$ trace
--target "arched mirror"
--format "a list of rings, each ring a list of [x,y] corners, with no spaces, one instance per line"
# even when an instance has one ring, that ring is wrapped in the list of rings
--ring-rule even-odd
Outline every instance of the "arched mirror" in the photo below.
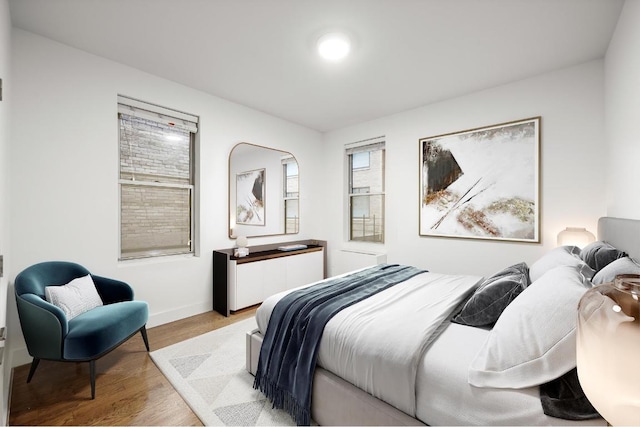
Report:
[[[296,234],[299,230],[299,197],[298,164],[295,158],[291,153],[248,143],[238,143],[232,150],[229,157],[229,237],[245,236],[250,237],[287,234]]]

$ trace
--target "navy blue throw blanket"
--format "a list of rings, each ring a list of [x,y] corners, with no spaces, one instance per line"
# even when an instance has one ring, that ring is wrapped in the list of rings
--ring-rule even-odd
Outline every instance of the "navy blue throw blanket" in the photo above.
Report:
[[[330,280],[317,285],[291,292],[283,297],[275,306],[272,312],[262,345],[254,384],[254,388],[259,389],[272,401],[274,408],[284,409],[294,417],[298,425],[309,425],[312,383],[320,340],[326,323],[340,311],[379,292],[425,271],[414,267],[394,265],[379,265],[352,274]]]

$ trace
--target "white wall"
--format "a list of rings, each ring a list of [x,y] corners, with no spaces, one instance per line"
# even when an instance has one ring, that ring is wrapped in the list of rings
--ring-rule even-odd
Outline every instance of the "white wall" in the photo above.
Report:
[[[488,275],[516,262],[532,262],[548,249],[555,247],[557,233],[567,226],[583,226],[595,232],[597,218],[605,214],[604,183],[605,172],[601,160],[604,154],[603,61],[594,61],[585,64],[423,107],[325,134],[325,164],[328,173],[325,177],[325,234],[330,248],[347,247],[388,253],[387,262],[407,263],[442,273],[468,273]],[[418,231],[419,185],[419,139],[451,132],[527,118],[541,115],[541,244],[420,237]],[[334,198],[346,192],[344,144],[386,134],[386,241],[384,245],[347,243],[346,197],[340,197],[341,203],[335,203]],[[329,259],[330,272],[336,261]]]
[[[0,327],[6,326],[6,316],[8,277],[10,273],[11,258],[9,256],[9,215],[10,197],[8,185],[10,161],[8,157],[10,136],[9,131],[10,122],[9,117],[9,108],[12,92],[10,88],[13,86],[10,70],[11,35],[11,27],[8,0],[0,0],[0,77],[3,81],[3,94],[0,103],[0,227],[0,255],[4,255],[4,275],[0,279]],[[4,425],[6,421],[8,412],[8,404],[10,372],[11,367],[5,353],[3,363],[0,367],[0,425]]]
[[[640,219],[640,129],[637,125],[640,121],[640,1],[626,1],[605,58],[605,95],[606,127],[607,161],[602,163],[607,171],[607,214],[611,216]]]
[[[34,263],[47,260],[70,260],[84,265],[94,273],[127,281],[134,287],[137,299],[146,300],[150,306],[149,327],[209,310],[212,305],[212,250],[234,246],[228,235],[228,156],[234,144],[243,141],[291,152],[299,162],[301,175],[317,176],[320,166],[316,160],[320,156],[321,134],[285,121],[52,41],[22,30],[13,29],[13,89],[19,95],[12,103],[12,122],[10,167],[12,180],[11,189],[15,203],[11,207],[12,272],[17,272]],[[118,185],[117,94],[125,95],[200,116],[200,138],[197,182],[200,188],[199,219],[199,256],[118,263]],[[305,179],[301,184],[301,233],[287,240],[316,238],[314,205],[315,179]],[[9,334],[21,344],[12,344],[13,365],[27,362],[13,301],[9,314],[15,320]],[[272,237],[251,240],[251,244],[279,242],[287,239]]]

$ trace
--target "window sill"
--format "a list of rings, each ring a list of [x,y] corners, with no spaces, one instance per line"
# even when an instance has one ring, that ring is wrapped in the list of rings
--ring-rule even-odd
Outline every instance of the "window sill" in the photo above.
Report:
[[[170,262],[182,261],[188,259],[199,258],[199,256],[194,253],[187,254],[183,254],[165,255],[145,257],[126,259],[118,259],[118,267],[136,266],[141,265],[156,264]]]

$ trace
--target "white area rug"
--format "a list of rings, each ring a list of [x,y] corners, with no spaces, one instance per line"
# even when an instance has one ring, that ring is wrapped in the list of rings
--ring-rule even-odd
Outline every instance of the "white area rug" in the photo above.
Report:
[[[256,328],[255,319],[251,318],[213,331],[150,353],[154,362],[199,418],[204,425],[241,425],[245,426],[262,425],[295,425],[295,421],[283,410],[274,410],[261,392],[253,389],[254,377],[245,370],[246,359],[245,338],[246,333]]]

